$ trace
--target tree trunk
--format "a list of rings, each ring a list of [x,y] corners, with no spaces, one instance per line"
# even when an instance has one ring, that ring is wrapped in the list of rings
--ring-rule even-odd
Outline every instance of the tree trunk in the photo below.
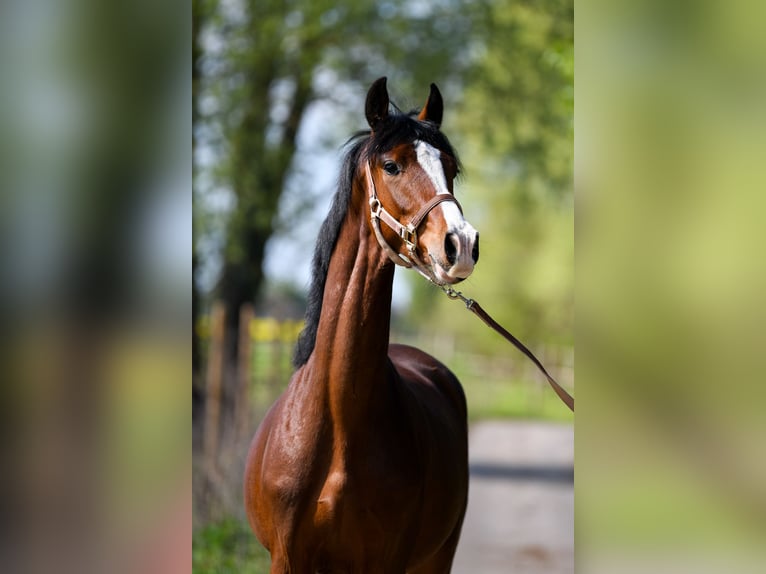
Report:
[[[226,306],[226,323],[224,341],[225,378],[223,407],[225,420],[233,420],[235,409],[240,333],[240,311],[243,305],[254,304],[264,279],[262,268],[266,243],[273,233],[278,212],[279,202],[297,145],[297,134],[305,110],[311,100],[311,69],[294,75],[295,88],[288,115],[283,125],[282,140],[268,146],[262,124],[264,113],[261,102],[268,99],[268,92],[253,97],[235,139],[232,180],[238,203],[228,227],[226,258],[218,290],[219,296]],[[258,89],[272,84],[264,81],[261,73]]]

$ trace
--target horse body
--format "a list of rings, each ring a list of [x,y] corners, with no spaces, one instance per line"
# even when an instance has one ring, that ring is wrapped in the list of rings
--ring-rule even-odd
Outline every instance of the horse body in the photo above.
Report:
[[[272,555],[271,573],[358,572],[449,572],[466,508],[468,481],[466,404],[462,389],[454,375],[436,359],[412,347],[389,344],[390,308],[394,265],[371,229],[364,170],[354,161],[348,172],[350,189],[321,281],[321,309],[315,329],[313,349],[291,379],[290,384],[265,417],[251,445],[245,476],[245,502],[253,531]],[[445,217],[436,217],[436,208],[426,221],[419,249],[434,261],[447,261],[438,272],[443,276],[466,262],[457,255],[472,245],[455,245],[453,256],[435,251],[437,234],[441,249],[462,239],[445,239],[449,232]],[[379,80],[368,95],[368,119],[374,132],[381,125],[371,120],[370,99],[381,96]],[[404,172],[404,161],[415,145],[405,142],[394,156]],[[393,206],[392,185],[381,186],[381,200]],[[399,198],[397,216],[407,216],[417,205],[405,206]],[[373,110],[384,116],[389,106],[386,92],[384,114],[380,100]],[[410,176],[423,178],[410,163]],[[376,173],[379,184],[387,183],[383,173]],[[396,146],[382,149],[391,155]],[[386,239],[396,244],[389,231]],[[376,165],[387,160],[381,155]]]

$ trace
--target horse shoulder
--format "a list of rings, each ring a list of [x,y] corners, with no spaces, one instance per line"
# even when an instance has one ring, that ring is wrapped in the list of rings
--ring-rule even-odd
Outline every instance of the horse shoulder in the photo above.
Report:
[[[251,444],[246,462],[244,491],[246,508],[251,525],[257,536],[268,549],[271,545],[266,542],[273,537],[273,517],[291,514],[305,492],[312,489],[314,477],[309,471],[323,453],[319,447],[323,436],[320,419],[311,424],[311,419],[304,416],[303,409],[312,407],[302,406],[298,378],[304,374],[299,370],[294,375],[290,385],[271,407],[260,424]]]

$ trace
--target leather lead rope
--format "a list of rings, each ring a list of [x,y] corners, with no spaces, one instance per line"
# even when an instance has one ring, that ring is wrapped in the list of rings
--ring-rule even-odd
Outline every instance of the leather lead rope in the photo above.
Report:
[[[382,206],[378,198],[369,162],[365,163],[365,171],[368,187],[371,223],[378,242],[392,261],[397,264],[408,268],[413,267],[421,273],[426,279],[440,287],[450,299],[460,299],[465,303],[466,307],[486,324],[511,343],[534,363],[543,374],[560,399],[574,412],[574,398],[561,387],[532,352],[519,340],[495,321],[477,302],[464,296],[450,287],[438,283],[433,275],[417,256],[417,229],[424,219],[433,208],[445,201],[455,202],[462,213],[462,208],[456,198],[451,194],[438,194],[423,206],[409,224],[403,225]],[[403,240],[408,250],[408,259],[393,249],[384,238],[380,229],[381,220]]]
[[[475,300],[467,298],[460,292],[456,291],[450,287],[440,286],[450,299],[461,299],[465,304],[467,309],[473,313],[487,325],[511,343],[534,363],[546,378],[553,390],[572,412],[574,412],[574,398],[565,390],[556,381],[548,372],[542,364],[532,352],[520,341],[492,318]]]

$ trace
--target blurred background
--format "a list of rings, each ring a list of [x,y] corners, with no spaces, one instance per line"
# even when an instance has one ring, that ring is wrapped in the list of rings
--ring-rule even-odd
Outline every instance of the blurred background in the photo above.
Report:
[[[456,189],[466,215],[482,236],[481,260],[472,277],[460,286],[537,353],[564,386],[573,390],[574,251],[573,182],[573,6],[570,0],[539,2],[426,0],[419,2],[248,1],[194,0],[193,57],[194,174],[194,466],[195,572],[222,572],[221,560],[240,561],[234,571],[262,572],[242,555],[259,552],[242,514],[241,475],[248,443],[261,417],[290,379],[292,347],[301,328],[315,238],[335,190],[344,144],[354,132],[367,127],[363,111],[367,88],[379,76],[387,76],[391,100],[404,111],[423,106],[432,81],[439,86],[446,102],[443,129],[457,150],[465,169]],[[483,324],[414,273],[397,270],[394,295],[392,341],[411,343],[435,355],[453,369],[466,387],[471,422],[493,419],[547,420],[571,425],[573,418],[529,362]]]
[[[576,500],[578,561],[590,572],[761,572],[766,564],[766,493],[764,349],[766,274],[764,214],[766,210],[766,74],[766,41],[762,6],[757,2],[615,3],[598,0],[578,3],[575,163],[577,194],[577,311],[578,387]]]
[[[231,420],[253,426],[282,383],[292,338],[298,327],[314,235],[332,193],[340,147],[352,131],[364,127],[360,108],[369,83],[385,73],[395,100],[403,108],[422,106],[430,81],[439,84],[447,102],[444,127],[466,165],[457,190],[468,216],[482,231],[482,259],[466,289],[550,364],[571,390],[571,191],[566,173],[571,164],[572,8],[555,2],[357,3],[353,6],[271,4],[74,0],[7,0],[0,16],[0,318],[3,357],[0,562],[4,572],[128,572],[263,571],[263,555],[241,516],[236,483],[250,428],[231,436]],[[761,4],[751,1],[686,3],[578,1],[575,110],[577,419],[576,448],[577,571],[590,572],[763,572],[766,531],[766,424],[763,376],[765,260],[766,43]],[[558,492],[550,499],[571,507],[571,446],[571,421],[536,374],[466,312],[406,273],[398,273],[394,306],[397,339],[415,342],[448,361],[470,390],[474,481],[489,488],[471,496],[508,517],[483,530],[466,529],[464,541],[525,540],[516,570],[553,569],[546,553],[524,538],[527,531],[572,535],[570,515],[543,509],[532,522],[527,498],[519,509],[497,502],[501,485]],[[252,367],[234,369],[224,341],[228,302],[247,285],[254,308],[236,314]],[[254,188],[282,193],[250,208],[267,216],[246,251],[248,216],[237,216]],[[205,437],[221,474],[191,483],[205,456],[192,460],[188,418],[194,404],[195,445],[204,453]],[[214,372],[220,383],[217,434],[204,430]],[[514,467],[485,448],[488,442],[517,457]],[[502,430],[508,423],[524,431],[510,444]],[[227,414],[233,404],[247,404],[248,416]],[[263,244],[260,264],[241,263]],[[261,175],[233,175],[250,162]],[[571,545],[559,555],[571,571]],[[537,433],[536,424],[570,434]],[[248,123],[255,141],[237,134]],[[232,402],[246,388],[250,399]]]

